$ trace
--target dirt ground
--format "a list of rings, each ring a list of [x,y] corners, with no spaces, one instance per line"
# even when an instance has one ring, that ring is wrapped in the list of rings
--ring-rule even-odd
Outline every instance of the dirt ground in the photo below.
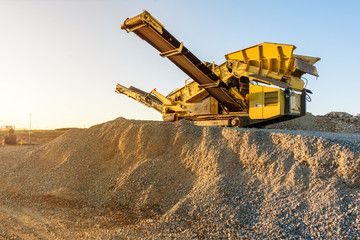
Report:
[[[62,129],[46,130],[31,130],[30,133],[30,137],[29,135],[29,131],[21,129],[22,130],[16,129],[15,130],[14,134],[15,134],[17,138],[17,142],[20,146],[22,140],[23,145],[36,144],[42,144],[47,143],[51,141],[59,136],[63,134],[67,131],[74,128],[60,128]],[[5,136],[9,135],[9,130],[7,129],[0,129],[0,141],[2,141],[3,140]]]
[[[5,146],[0,148],[0,239],[273,239],[277,238],[292,239],[360,239],[360,139],[358,118],[342,113],[329,113],[329,116],[313,116],[308,114],[302,122],[287,123],[274,129],[256,129],[209,127],[199,127],[184,121],[176,123],[128,120],[121,118],[85,129],[73,129],[47,143],[35,145]]]

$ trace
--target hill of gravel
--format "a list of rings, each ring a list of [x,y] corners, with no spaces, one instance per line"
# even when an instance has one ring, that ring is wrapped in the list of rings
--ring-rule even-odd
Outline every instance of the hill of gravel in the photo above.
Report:
[[[277,129],[300,130],[312,131],[335,132],[343,132],[350,133],[355,132],[360,133],[360,114],[352,115],[348,113],[344,112],[331,112],[324,115],[318,115],[314,116],[314,115],[310,113],[306,113],[306,115],[302,117],[293,119],[293,120],[283,122],[267,126],[266,128],[271,129]]]
[[[128,120],[121,118],[85,129],[71,130],[49,143],[16,158],[3,152],[0,159],[8,159],[8,165],[0,165],[0,196],[19,196],[23,199],[51,199],[65,202],[78,209],[94,209],[123,214],[127,220],[126,226],[102,232],[98,237],[104,239],[192,239],[254,238],[259,239],[290,238],[294,239],[333,238],[360,238],[360,135],[356,133],[331,133],[262,129],[242,129],[211,127],[199,127],[184,121],[174,123]]]

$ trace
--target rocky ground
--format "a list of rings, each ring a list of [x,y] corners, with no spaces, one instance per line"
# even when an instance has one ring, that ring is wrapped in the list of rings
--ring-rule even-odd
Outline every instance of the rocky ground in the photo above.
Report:
[[[336,132],[343,132],[348,133],[355,132],[360,133],[360,114],[354,116],[350,114],[343,112],[331,112],[327,114],[315,116],[311,113],[307,113],[304,117],[296,118],[292,120],[279,123],[267,126],[266,128],[273,129],[303,130],[310,131]]]
[[[272,239],[276,238],[293,239],[360,239],[360,129],[359,118],[343,113],[330,113],[324,116],[307,115],[302,120],[298,119],[272,126],[278,129],[243,129],[195,126],[188,122],[182,121],[175,123],[127,120],[121,118],[86,129],[74,129],[46,144],[25,146],[7,146],[0,148],[0,238],[7,239]]]

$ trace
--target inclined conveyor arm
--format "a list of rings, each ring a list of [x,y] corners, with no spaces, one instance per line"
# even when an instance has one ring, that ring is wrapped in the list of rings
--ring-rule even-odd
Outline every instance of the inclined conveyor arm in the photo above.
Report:
[[[163,25],[159,22],[146,11],[143,12],[143,13],[125,21],[121,26],[121,29],[124,29],[128,32],[133,32],[151,45],[160,52],[161,57],[166,57],[171,61],[190,77],[200,85],[211,85],[214,87],[205,87],[206,91],[213,97],[216,99],[231,112],[242,111],[245,109],[240,105],[221,88],[227,89],[228,87],[225,83],[206,66],[180,42],[165,29]]]

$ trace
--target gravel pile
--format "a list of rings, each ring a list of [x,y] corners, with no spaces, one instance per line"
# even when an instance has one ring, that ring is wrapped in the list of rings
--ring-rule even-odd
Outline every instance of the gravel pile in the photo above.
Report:
[[[48,220],[47,225],[38,226],[53,234],[46,236],[51,239],[89,239],[93,238],[106,239],[249,239],[268,239],[281,238],[292,239],[337,238],[360,239],[360,135],[353,133],[332,133],[286,130],[258,129],[242,129],[195,126],[185,120],[175,123],[127,120],[120,118],[85,130],[71,130],[49,143],[36,148],[19,148],[15,151],[0,149],[0,213],[2,202],[37,206]],[[6,225],[0,223],[0,236],[15,236]],[[66,226],[62,231],[54,223]],[[33,236],[40,237],[33,232]]]
[[[315,115],[308,113],[303,117],[298,118],[288,121],[270,125],[265,128],[272,129],[280,129],[297,130],[314,131],[333,132],[360,133],[360,115],[358,114],[353,116],[353,115],[343,112],[331,112],[324,115],[313,116]]]

